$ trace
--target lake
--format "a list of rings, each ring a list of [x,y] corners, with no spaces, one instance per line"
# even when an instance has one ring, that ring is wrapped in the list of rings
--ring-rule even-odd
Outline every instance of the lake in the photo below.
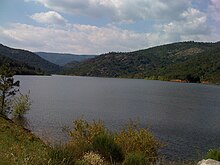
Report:
[[[67,133],[63,131],[64,126],[73,127],[73,120],[83,116],[90,121],[94,119],[96,120],[100,119],[104,121],[107,127],[112,130],[118,130],[131,119],[139,121],[141,127],[148,128],[152,131],[157,138],[168,145],[161,151],[169,159],[187,159],[198,158],[199,154],[206,152],[211,148],[215,148],[220,147],[220,86],[185,83],[179,83],[155,81],[148,80],[128,79],[98,78],[85,77],[63,76],[53,75],[55,76],[16,76],[15,78],[21,81],[21,91],[26,94],[30,89],[30,96],[32,101],[32,105],[31,109],[26,116],[27,120],[27,127],[39,136],[47,141],[65,143],[68,139]]]

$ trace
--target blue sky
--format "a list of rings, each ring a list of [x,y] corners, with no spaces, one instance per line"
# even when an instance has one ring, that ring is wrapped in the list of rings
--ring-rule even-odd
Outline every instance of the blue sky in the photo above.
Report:
[[[194,41],[215,42],[220,40],[220,0],[126,0],[0,0],[0,43],[4,44],[11,47],[26,49],[33,51],[59,52],[64,53],[87,54],[99,54],[114,51],[131,51],[168,43],[183,41]]]

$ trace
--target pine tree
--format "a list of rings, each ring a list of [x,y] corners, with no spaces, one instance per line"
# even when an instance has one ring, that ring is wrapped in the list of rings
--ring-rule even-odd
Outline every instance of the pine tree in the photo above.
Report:
[[[0,115],[5,116],[10,113],[10,101],[13,96],[19,91],[19,86],[20,82],[18,81],[14,81],[14,77],[13,79],[14,74],[12,70],[10,68],[8,64],[4,64],[0,69]]]

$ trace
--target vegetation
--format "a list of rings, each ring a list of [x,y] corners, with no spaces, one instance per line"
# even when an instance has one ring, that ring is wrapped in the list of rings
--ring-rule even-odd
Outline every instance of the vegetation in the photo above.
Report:
[[[124,153],[121,146],[115,142],[117,141],[114,140],[114,136],[110,134],[106,134],[106,133],[104,134],[100,134],[95,137],[92,144],[92,149],[97,152],[101,154],[104,157],[111,162],[122,162],[124,159]]]
[[[29,94],[24,94],[26,95],[20,94],[20,96],[14,98],[12,105],[13,112],[13,116],[16,117],[20,118],[29,111],[31,106],[31,102],[30,99]]]
[[[144,155],[147,160],[148,158],[148,162],[156,162],[156,161],[158,157],[158,151],[162,146],[162,144],[158,141],[155,138],[148,129],[140,128],[139,129],[138,124],[134,123],[131,121],[123,130],[117,133],[115,138],[117,143],[121,146],[123,150],[126,155],[132,153],[138,153]]]
[[[76,164],[81,165],[89,165],[87,164],[92,165],[106,165],[106,164],[101,156],[101,155],[98,154],[91,151],[91,152],[86,153],[83,157],[82,160],[77,161]]]
[[[47,155],[49,155],[48,159],[49,159],[47,162],[48,165],[74,165],[76,161],[75,157],[74,156],[74,152],[70,149],[68,147],[60,146],[57,146],[50,148],[48,152],[49,154]]]
[[[21,118],[30,108],[31,104],[29,96],[29,94],[24,95],[20,93],[20,96],[18,97],[14,97],[19,90],[20,82],[18,81],[14,81],[13,75],[14,77],[14,72],[10,69],[9,64],[4,64],[0,69],[0,105],[1,103],[0,110],[0,115],[4,117],[6,117],[10,114],[12,113],[13,115],[13,117],[17,117]]]
[[[101,121],[96,122],[96,121],[89,123],[85,120],[81,118],[81,119],[74,121],[74,130],[70,131],[71,141],[67,145],[67,147],[72,149],[77,159],[82,159],[85,154],[91,152],[99,154],[105,160],[112,163],[122,163],[127,155],[133,152],[137,152],[144,155],[145,159],[152,163],[156,161],[158,157],[158,151],[162,146],[147,129],[141,129],[136,125],[130,124],[121,131],[117,133],[112,133],[105,127],[103,122]]]
[[[42,71],[43,71],[48,74],[59,72],[60,68],[59,66],[49,62],[49,61],[44,60],[44,59],[33,53],[25,50],[15,49],[7,47],[1,44],[0,45],[0,57],[9,59],[8,58],[14,63],[19,63],[23,65],[24,66],[29,66],[33,68],[37,71],[42,73]],[[15,67],[16,71],[19,71],[18,67],[17,70]]]
[[[143,153],[129,153],[126,157],[124,163],[123,161],[123,165],[145,165],[149,164],[149,161],[148,160]]]
[[[220,148],[218,149],[213,149],[209,150],[205,158],[208,159],[213,159],[219,161],[220,161]]]
[[[126,126],[127,134],[130,127],[129,135],[133,134],[131,138],[133,150],[126,150],[128,147],[123,147],[116,140],[123,137],[119,135],[126,133],[123,130],[113,134],[109,132],[101,121],[89,123],[83,119],[76,120],[75,122],[74,130],[70,131],[72,138],[70,142],[65,145],[52,147],[44,143],[29,131],[7,119],[0,116],[0,164],[9,165],[17,164],[18,165],[28,164],[41,165],[58,165],[56,164],[65,165],[110,165],[114,164],[119,165],[144,165],[161,163],[162,164],[185,165],[196,164],[196,162],[172,162],[162,159],[158,159],[158,155],[154,153],[153,158],[146,155],[146,152],[148,155],[149,148],[158,148],[158,141],[156,147],[154,143],[146,145],[143,141],[139,143],[139,136],[146,140],[147,138],[151,139],[153,137],[146,137],[150,134],[141,135],[141,129],[136,126],[138,125],[130,124]],[[219,149],[216,150],[210,150],[205,158],[211,158],[219,161]],[[82,146],[81,142],[85,142],[85,147]],[[136,148],[133,146],[139,146],[141,149]],[[128,140],[126,135],[124,141]],[[121,153],[123,151],[124,157],[122,157]]]
[[[96,58],[85,61],[78,64],[74,63],[73,68],[66,71],[66,74],[85,76],[108,77],[141,78],[161,80],[181,80],[187,82],[199,82],[220,83],[220,42],[214,43],[185,42],[184,42],[179,42],[181,43],[176,43],[150,48],[149,49],[126,53],[120,53],[112,52],[98,56]]]
[[[38,138],[27,130],[17,125],[10,120],[7,119],[0,116],[0,164],[5,165],[12,165],[16,164],[20,165],[27,164],[33,164],[37,165],[44,164],[48,161],[48,146],[47,146]]]
[[[41,75],[45,73],[40,69],[36,69],[35,67],[32,67],[22,62],[21,62],[14,60],[11,59],[0,54],[0,67],[4,65],[4,64],[8,64],[12,71],[17,75]]]
[[[0,111],[0,115],[5,116],[9,113],[11,112],[10,105],[11,97],[15,95],[18,90],[17,88],[19,87],[19,81],[14,81],[13,74],[13,72],[12,72],[7,64],[4,64],[0,69],[0,98],[1,104]]]

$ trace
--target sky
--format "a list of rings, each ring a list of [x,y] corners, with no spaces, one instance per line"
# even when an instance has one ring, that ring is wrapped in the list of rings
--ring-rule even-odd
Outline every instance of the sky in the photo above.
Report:
[[[110,52],[127,52],[175,42],[186,41],[215,42],[220,40],[220,0],[0,0],[0,43],[11,47],[35,51],[55,52],[60,53],[87,54],[100,54]]]

